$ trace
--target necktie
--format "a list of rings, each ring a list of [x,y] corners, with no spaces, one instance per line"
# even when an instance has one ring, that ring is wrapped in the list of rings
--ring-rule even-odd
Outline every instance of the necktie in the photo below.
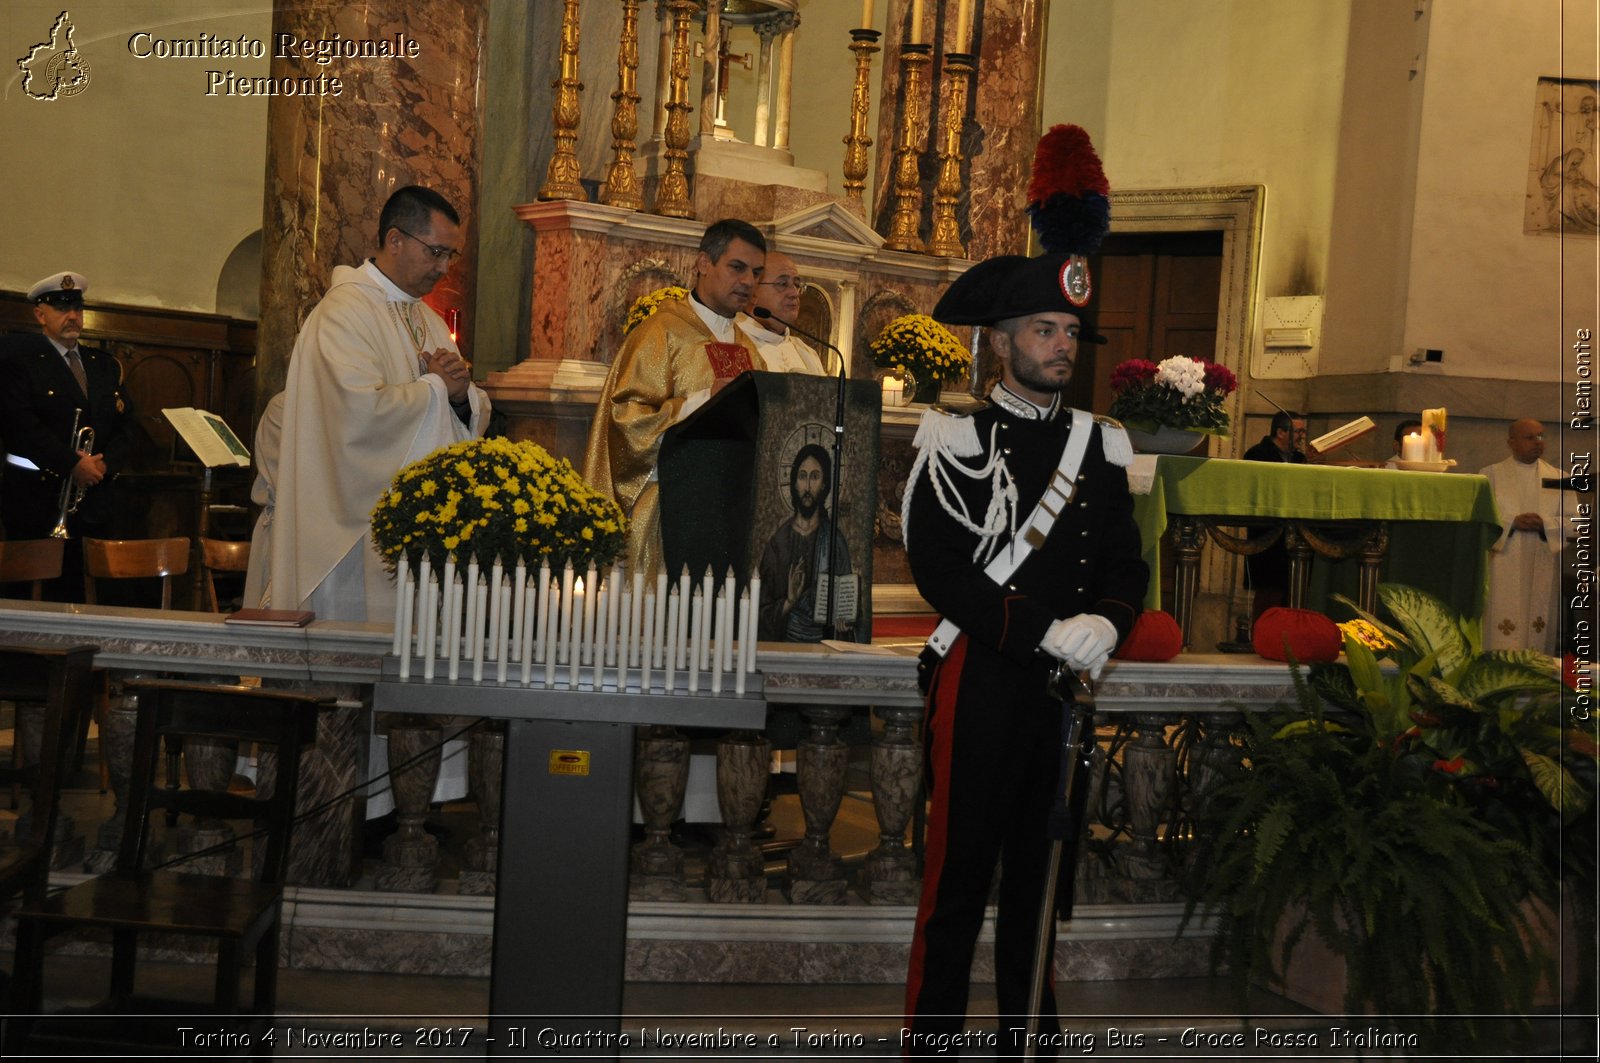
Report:
[[[87,379],[78,348],[74,347],[67,352],[66,359],[68,366],[85,397],[88,395]]]

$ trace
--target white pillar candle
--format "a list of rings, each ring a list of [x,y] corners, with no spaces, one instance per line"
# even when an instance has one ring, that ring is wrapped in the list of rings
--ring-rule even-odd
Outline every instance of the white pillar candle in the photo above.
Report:
[[[445,639],[448,664],[448,679],[454,683],[458,678],[462,610],[464,602],[464,593],[460,575],[453,573],[450,587],[448,592],[445,621],[446,630]]]
[[[664,663],[664,653],[667,646],[667,625],[665,612],[669,604],[667,578],[664,571],[657,574],[655,598],[654,640],[649,647],[655,667],[661,667]]]
[[[492,565],[488,585],[490,593],[486,656],[488,660],[496,660],[502,643],[502,628],[504,620],[500,592],[504,572],[501,560],[497,557]]]
[[[699,693],[699,678],[702,667],[702,650],[706,635],[704,622],[705,608],[704,597],[699,587],[694,589],[691,604],[691,637],[689,641],[689,693]]]
[[[480,575],[476,583],[472,633],[469,642],[473,662],[472,677],[474,682],[481,682],[484,659],[484,638],[487,606],[490,590],[484,577]]]
[[[406,592],[401,604],[401,613],[396,618],[396,626],[401,635],[399,679],[409,679],[412,653],[411,638],[414,604],[416,596],[411,584],[409,567],[405,575]]]
[[[759,575],[753,575],[750,580],[748,590],[751,604],[749,622],[745,632],[740,635],[750,642],[750,650],[747,660],[747,671],[754,672],[757,644],[756,635],[758,631],[761,599],[761,581]]]
[[[1401,459],[1405,461],[1423,461],[1425,450],[1423,438],[1420,433],[1407,433],[1402,440]]]
[[[513,628],[511,642],[514,657],[520,660],[522,656],[522,647],[524,640],[525,603],[527,579],[527,570],[525,562],[519,558],[515,570],[513,604]]]
[[[637,665],[641,645],[644,641],[642,637],[641,616],[644,596],[643,587],[643,573],[636,571],[633,576],[632,591],[632,612],[630,616],[630,625],[631,637],[628,644],[629,666]]]
[[[678,657],[676,651],[679,623],[679,590],[675,587],[669,595],[667,607],[665,668],[664,669],[663,688],[666,693],[673,693],[675,676],[678,665]]]
[[[746,676],[748,669],[749,658],[753,656],[753,645],[748,633],[748,623],[750,611],[750,595],[748,586],[740,596],[738,618],[739,640],[738,666],[735,677],[735,693],[742,696],[745,692]]]
[[[639,658],[640,675],[639,688],[641,693],[648,693],[650,689],[653,660],[653,646],[657,637],[655,622],[657,613],[655,599],[653,593],[647,596],[647,600],[641,608],[642,627],[640,631],[640,644],[643,648]]]
[[[568,654],[572,647],[571,641],[574,574],[570,560],[564,566],[562,575],[560,609],[560,624],[557,637],[559,663],[567,663]]]

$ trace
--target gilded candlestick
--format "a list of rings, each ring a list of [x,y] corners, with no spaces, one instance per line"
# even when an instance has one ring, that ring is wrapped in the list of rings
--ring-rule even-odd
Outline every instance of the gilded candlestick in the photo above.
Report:
[[[623,0],[623,24],[618,55],[618,85],[611,97],[615,103],[612,119],[613,155],[599,198],[602,203],[623,208],[638,209],[644,205],[634,164],[635,139],[638,129],[638,105],[641,98],[636,88],[639,59],[638,18],[639,0]]]
[[[961,171],[962,156],[961,134],[965,116],[968,81],[974,70],[974,56],[964,53],[949,53],[945,56],[943,93],[941,98],[939,172],[935,186],[931,236],[927,251],[934,256],[958,258],[965,257],[957,211],[962,188]]]
[[[688,99],[689,62],[690,50],[688,38],[690,17],[699,7],[693,0],[673,0],[669,5],[673,18],[670,79],[663,153],[664,166],[656,188],[655,213],[673,217],[693,218],[694,214],[686,168],[689,139],[689,112],[693,109]]]
[[[546,179],[538,194],[539,200],[573,200],[586,201],[588,197],[580,182],[581,167],[575,151],[580,110],[579,99],[583,86],[579,78],[579,0],[564,0],[560,50],[560,77],[553,84],[556,94],[553,110],[553,130],[554,152],[548,165]]]
[[[924,252],[924,246],[919,234],[922,197],[918,159],[921,149],[922,103],[925,69],[930,62],[931,46],[926,44],[904,44],[901,50],[904,77],[902,87],[903,106],[897,146],[894,155],[894,208],[885,247],[895,251]]]
[[[868,150],[874,142],[868,132],[870,111],[870,74],[873,54],[879,51],[877,44],[880,35],[878,31],[870,29],[852,29],[850,50],[856,55],[855,80],[851,103],[850,131],[844,140],[847,149],[844,160],[844,191],[846,195],[864,198],[864,180],[868,167]]]

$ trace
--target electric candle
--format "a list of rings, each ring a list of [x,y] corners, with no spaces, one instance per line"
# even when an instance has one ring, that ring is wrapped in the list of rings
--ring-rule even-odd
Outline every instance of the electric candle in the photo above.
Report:
[[[551,576],[548,559],[541,560],[537,580],[537,588],[540,598],[540,606],[536,614],[538,626],[536,637],[538,660],[543,663],[546,655],[547,627],[550,622],[548,609],[552,601],[551,586]]]
[[[496,590],[496,597],[500,621],[496,638],[497,660],[496,678],[498,683],[505,684],[509,657],[510,612],[512,603],[510,582],[503,577]]]
[[[654,655],[652,650],[657,634],[655,627],[656,614],[654,593],[646,595],[647,599],[642,608],[641,651],[639,662],[640,672],[639,688],[642,693],[648,693],[651,685],[651,673]]]
[[[437,603],[439,587],[437,577],[430,575],[427,580],[423,600],[422,628],[419,638],[419,649],[423,656],[424,664],[424,678],[430,680],[434,677],[436,657],[436,647]]]
[[[502,643],[501,632],[503,621],[500,592],[503,576],[503,564],[497,557],[492,566],[488,584],[491,597],[488,610],[489,620],[486,655],[488,660],[496,660]]]
[[[460,653],[461,617],[464,600],[464,592],[460,575],[453,572],[446,610],[446,649],[448,665],[448,679],[454,683],[458,678]]]
[[[585,620],[586,602],[584,581],[580,576],[574,587],[573,618],[573,628],[568,632],[571,649],[568,661],[569,666],[568,677],[569,688],[577,688],[582,654],[582,634]]]
[[[735,693],[742,696],[745,692],[746,676],[748,669],[748,660],[753,654],[753,647],[748,634],[748,624],[750,609],[750,595],[748,586],[740,596],[738,618],[739,640],[738,666],[735,677]]]
[[[666,661],[663,682],[663,688],[666,693],[673,693],[678,658],[675,649],[678,639],[679,611],[679,590],[675,587],[669,594],[667,606],[667,619],[666,640],[668,649],[665,655]]]
[[[441,633],[441,642],[447,638],[451,629],[450,618],[450,610],[453,602],[459,609],[459,602],[454,599],[456,584],[456,557],[452,554],[447,556],[441,580],[441,589],[443,596]],[[448,655],[448,645],[441,645],[441,652]]]
[[[756,637],[759,626],[759,614],[761,599],[761,581],[759,575],[753,575],[749,583],[749,594],[751,603],[750,612],[750,619],[748,627],[741,637],[747,638],[750,644],[750,650],[747,660],[747,671],[754,672],[757,646],[757,641]]]
[[[663,655],[667,645],[666,638],[667,627],[665,611],[669,605],[666,575],[664,571],[657,574],[655,601],[654,633],[655,640],[649,648],[656,668],[664,664]]]
[[[572,648],[571,641],[572,627],[573,585],[574,573],[569,560],[564,567],[562,575],[560,609],[560,625],[557,636],[558,654],[560,663],[567,663],[567,657]]]
[[[689,693],[699,693],[699,677],[702,665],[704,634],[704,617],[705,605],[701,590],[697,587],[693,592],[691,606],[691,637],[689,647]]]
[[[642,639],[641,614],[644,596],[643,587],[643,573],[635,572],[633,577],[632,596],[632,611],[630,618],[628,648],[628,665],[633,666],[639,663],[640,646],[647,644],[647,640]]]
[[[544,682],[546,687],[553,687],[557,660],[557,650],[555,645],[558,640],[557,625],[557,588],[553,578],[546,582],[543,593],[544,608],[541,614],[540,626],[542,634],[542,651],[541,656],[545,666]],[[548,574],[547,567],[541,566],[541,574]]]
[[[396,626],[401,635],[399,655],[400,659],[399,678],[408,680],[410,673],[411,651],[411,632],[415,595],[410,588],[410,571],[408,567],[406,574],[407,592],[403,598],[401,612],[396,618]]]
[[[584,585],[587,590],[586,604],[581,631],[582,663],[588,664],[594,660],[595,639],[598,599],[598,581],[595,565],[591,562],[587,568]]]
[[[472,634],[469,641],[472,652],[472,678],[474,682],[481,682],[484,659],[483,637],[485,624],[485,615],[489,590],[483,576],[479,575],[474,593],[475,594]]]
[[[679,597],[678,637],[675,644],[676,666],[680,668],[687,668],[687,656],[691,597],[693,589],[693,581],[687,566],[684,566],[678,582]]]
[[[727,640],[726,626],[727,620],[727,596],[724,589],[716,595],[713,623],[715,643],[711,673],[711,693],[721,693],[722,666]]]
[[[524,640],[524,609],[527,580],[527,569],[524,561],[519,558],[515,570],[513,609],[514,621],[511,642],[513,655],[517,659],[522,659],[522,647]]]

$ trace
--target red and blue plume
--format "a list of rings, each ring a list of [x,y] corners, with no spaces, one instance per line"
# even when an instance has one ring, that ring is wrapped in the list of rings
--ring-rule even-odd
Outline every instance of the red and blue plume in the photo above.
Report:
[[[1096,252],[1109,229],[1109,185],[1100,159],[1086,131],[1078,125],[1063,124],[1052,127],[1041,139],[1036,149],[1028,193],[1030,221],[1045,252],[1089,256]]]

